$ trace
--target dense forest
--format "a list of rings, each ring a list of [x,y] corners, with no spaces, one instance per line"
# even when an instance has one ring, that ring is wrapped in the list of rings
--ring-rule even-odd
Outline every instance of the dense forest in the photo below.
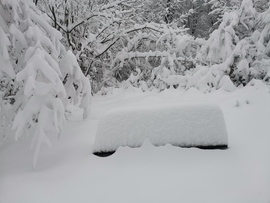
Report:
[[[72,50],[84,74],[90,78],[93,94],[99,91],[103,94],[107,94],[111,87],[124,87],[131,86],[140,88],[144,91],[155,89],[161,91],[171,86],[175,88],[186,88],[195,87],[205,92],[220,88],[224,82],[233,84],[237,87],[241,85],[245,85],[253,78],[268,80],[267,58],[269,54],[268,45],[268,9],[266,1],[238,0],[225,0],[221,1],[213,0],[186,0],[182,1],[172,0],[163,1],[159,0],[139,1],[126,0],[120,1],[50,1],[40,0],[35,2],[38,8],[49,17],[49,21],[64,37],[62,41],[66,48]]]

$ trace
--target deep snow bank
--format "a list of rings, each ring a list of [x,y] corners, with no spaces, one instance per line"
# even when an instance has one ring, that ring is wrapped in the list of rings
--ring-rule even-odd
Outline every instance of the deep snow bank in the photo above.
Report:
[[[188,147],[197,146],[203,147],[216,146],[228,146],[228,138],[224,119],[222,111],[217,105],[206,103],[167,103],[152,105],[145,105],[128,107],[116,108],[106,112],[100,120],[96,136],[94,148],[94,153],[115,151],[119,146],[140,147],[147,137],[155,147],[169,143],[176,146]]]

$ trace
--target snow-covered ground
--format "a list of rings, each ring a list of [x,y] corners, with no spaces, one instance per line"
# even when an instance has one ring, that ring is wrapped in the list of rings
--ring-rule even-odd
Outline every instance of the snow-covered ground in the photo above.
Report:
[[[196,203],[200,202],[211,203],[270,203],[270,88],[257,81],[244,88],[230,93],[219,91],[204,95],[195,89],[191,89],[185,92],[178,90],[167,90],[161,93],[142,93],[130,88],[123,92],[116,92],[112,95],[104,97],[95,96],[92,106],[92,114],[88,120],[82,121],[79,111],[70,116],[71,121],[66,125],[60,140],[52,137],[53,147],[49,149],[43,147],[36,170],[31,169],[33,152],[29,150],[31,138],[27,138],[20,142],[11,142],[0,149],[0,203],[87,203],[91,202],[116,203],[146,203],[171,202]],[[162,147],[154,147],[147,141],[139,148],[120,147],[112,156],[104,158],[96,157],[92,153],[98,122],[102,114],[108,110],[117,107],[168,102],[179,102],[187,102],[209,101],[218,104],[223,111],[227,127],[229,142],[229,148],[225,150],[203,150],[195,148],[184,148],[174,147],[168,144]]]

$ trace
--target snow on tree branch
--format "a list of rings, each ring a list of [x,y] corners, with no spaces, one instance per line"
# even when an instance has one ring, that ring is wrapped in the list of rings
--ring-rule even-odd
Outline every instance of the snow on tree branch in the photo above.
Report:
[[[0,3],[1,10],[0,17],[0,70],[4,74],[0,74],[1,80],[5,80],[12,84],[11,89],[0,89],[2,97],[1,102],[1,117],[7,120],[13,121],[12,128],[15,132],[15,139],[20,140],[27,134],[33,135],[32,144],[34,151],[33,167],[36,166],[40,150],[43,144],[51,146],[49,136],[59,136],[66,120],[65,109],[70,102],[69,98],[79,101],[80,107],[84,109],[84,113],[83,117],[86,118],[89,112],[89,108],[91,97],[91,89],[89,81],[83,74],[77,63],[76,58],[70,51],[66,52],[60,41],[62,37],[61,33],[54,29],[42,18],[40,13],[36,8],[34,4],[27,0],[11,1],[13,0],[7,0]],[[70,90],[76,84],[76,93],[72,95],[69,94]],[[10,93],[14,101],[7,103],[4,97],[9,98]],[[11,105],[8,111],[9,115],[4,109]],[[70,86],[65,85],[72,81]],[[65,57],[60,60],[61,55]]]

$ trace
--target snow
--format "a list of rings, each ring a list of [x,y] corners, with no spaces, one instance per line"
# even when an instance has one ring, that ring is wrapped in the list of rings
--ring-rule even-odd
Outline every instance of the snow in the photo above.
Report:
[[[1,16],[0,25],[0,59],[1,93],[2,97],[1,106],[1,117],[3,121],[1,124],[1,138],[7,137],[10,139],[20,140],[27,135],[33,137],[31,147],[35,148],[34,153],[33,166],[37,165],[37,159],[43,143],[50,147],[51,143],[49,137],[52,135],[59,137],[60,132],[66,120],[65,113],[69,98],[82,101],[79,105],[84,109],[84,117],[88,117],[91,91],[89,79],[84,77],[78,64],[74,69],[73,75],[68,75],[66,82],[71,81],[71,89],[76,85],[76,98],[73,98],[74,95],[67,95],[70,89],[65,89],[64,82],[66,75],[62,75],[59,65],[59,60],[66,52],[64,47],[61,43],[62,36],[60,32],[54,29],[35,6],[33,2],[27,0],[13,1],[8,0],[0,3]],[[5,121],[10,123],[6,126],[12,127],[13,132],[9,137],[6,133]],[[72,53],[68,56],[74,61],[75,56]]]
[[[14,40],[13,38],[13,45],[15,48],[15,39],[19,41],[23,46],[24,47],[28,46],[27,45],[26,39],[25,38],[20,30],[16,28],[17,27],[13,24],[11,24],[10,29],[9,27],[10,32],[13,36]]]
[[[0,71],[4,73],[5,73],[12,78],[16,77],[15,76],[15,73],[11,64],[9,60],[4,58],[2,54],[0,52]]]
[[[232,92],[236,90],[236,87],[235,86],[229,77],[230,76],[225,75],[225,77],[224,75],[220,81],[219,85],[219,89],[221,89],[228,92]]]
[[[76,104],[79,99],[79,97],[81,92],[82,96],[80,106],[84,111],[83,118],[87,118],[89,114],[90,110],[89,106],[91,102],[92,95],[91,94],[91,88],[89,78],[85,77],[81,70],[76,58],[74,54],[69,50],[65,54],[63,58],[62,58],[60,62],[60,66],[62,73],[62,75],[66,77],[67,75],[67,82],[66,80],[65,86],[68,91],[68,96],[72,96],[70,97],[73,98],[73,102]],[[78,85],[77,91],[76,89],[75,91],[74,84]]]
[[[166,78],[159,77],[159,79],[166,83],[167,84],[171,85],[169,86],[175,85],[179,85],[181,87],[185,86],[187,82],[186,79],[186,77],[181,75],[170,75]]]
[[[209,61],[211,65],[222,62],[227,61],[225,60],[229,58],[235,47],[235,42],[238,42],[238,38],[235,32],[233,27],[237,24],[237,16],[235,13],[231,13],[225,12],[222,23],[220,24],[219,29],[216,30],[211,33],[209,38],[203,46],[202,46],[200,55],[196,57],[204,60]]]
[[[169,143],[175,146],[182,146],[186,147],[195,146],[228,146],[228,138],[223,114],[220,108],[216,105],[209,103],[178,103],[166,102],[161,104],[141,105],[136,105],[129,107],[116,108],[109,111],[100,119],[94,147],[94,152],[106,152],[115,151],[119,146],[140,147],[147,137],[155,146],[162,146]]]
[[[16,77],[12,66],[9,59],[8,48],[8,47],[10,44],[10,42],[5,33],[0,23],[0,71],[5,73],[11,77],[12,78]]]
[[[19,81],[25,80],[29,81],[29,77],[36,78],[38,77],[38,74],[43,73],[44,76],[51,82],[45,89],[50,88],[60,94],[64,96],[66,93],[63,85],[58,75],[54,70],[44,58],[41,53],[42,52],[38,49],[37,49],[32,57],[27,63],[24,69],[17,74],[16,76],[16,80]],[[25,92],[29,93],[30,92],[35,91],[36,94],[40,93],[44,95],[44,92],[41,92],[44,88],[45,84],[49,84],[47,83],[43,83],[44,85],[38,85],[39,84],[43,84],[40,82],[32,81],[31,84],[37,83],[37,85],[27,85],[25,87]],[[49,90],[45,91],[49,93]],[[29,82],[26,84],[30,84]],[[32,89],[27,89],[30,88]]]
[[[270,161],[269,157],[270,151],[270,97],[269,88],[260,81],[253,80],[245,87],[231,92],[227,92],[218,90],[210,93],[204,94],[194,88],[185,91],[168,89],[161,93],[151,92],[144,93],[135,91],[131,94],[129,90],[115,90],[114,94],[103,97],[97,96],[93,97],[92,112],[87,120],[81,121],[82,112],[78,111],[69,116],[69,122],[63,130],[60,141],[53,136],[49,137],[52,144],[52,149],[41,148],[40,159],[36,170],[31,169],[32,153],[29,149],[31,136],[19,142],[11,142],[1,148],[0,157],[0,202],[17,203],[71,203],[78,202],[83,203],[96,202],[100,203],[117,202],[143,203],[156,202],[168,202],[172,203],[187,202],[191,203],[204,202],[226,203],[230,202],[245,203],[261,202],[266,203],[270,202]],[[142,105],[163,103],[166,102],[212,102],[220,106],[223,111],[229,137],[229,148],[225,150],[203,150],[195,148],[187,148],[174,147],[169,144],[161,147],[155,147],[147,140],[141,148],[120,147],[115,154],[106,158],[97,157],[92,154],[98,123],[102,115],[113,108],[122,107],[130,107],[134,105]]]

